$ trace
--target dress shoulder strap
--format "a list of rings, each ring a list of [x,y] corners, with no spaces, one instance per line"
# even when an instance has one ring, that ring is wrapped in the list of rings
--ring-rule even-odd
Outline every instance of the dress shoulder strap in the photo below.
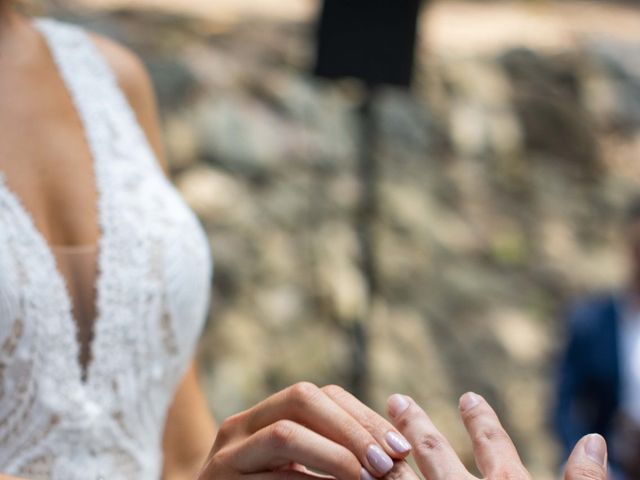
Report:
[[[33,23],[44,37],[54,61],[73,101],[84,126],[90,144],[93,150],[101,141],[108,141],[108,132],[105,128],[104,122],[97,121],[103,109],[103,102],[112,100],[112,97],[118,97],[114,90],[118,90],[113,73],[85,31],[79,27],[48,18],[38,18]]]
[[[129,163],[133,160],[156,164],[152,150],[131,106],[119,85],[115,73],[88,33],[81,27],[49,18],[36,18],[33,23],[45,39],[55,62],[83,123],[86,135],[96,163],[100,163],[102,157],[109,156],[111,163],[120,159]]]

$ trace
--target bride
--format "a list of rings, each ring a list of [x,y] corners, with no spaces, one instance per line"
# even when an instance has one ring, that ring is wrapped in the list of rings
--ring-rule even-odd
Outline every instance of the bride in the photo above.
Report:
[[[339,388],[300,383],[225,421],[217,433],[200,388],[192,356],[208,309],[212,265],[205,233],[167,179],[152,89],[141,63],[123,47],[73,26],[47,19],[28,19],[14,10],[11,0],[0,0],[0,289],[0,479],[17,478],[63,480],[309,479],[317,477],[306,466],[340,479],[417,478],[403,461],[412,447],[422,473],[432,480],[470,476],[421,409],[406,397],[394,395],[390,401],[390,423]],[[462,413],[476,447],[478,463],[483,474],[497,478],[526,478],[527,474],[491,408],[478,397],[470,395],[472,405]],[[605,447],[599,436],[582,440],[569,464],[568,478],[605,478]]]

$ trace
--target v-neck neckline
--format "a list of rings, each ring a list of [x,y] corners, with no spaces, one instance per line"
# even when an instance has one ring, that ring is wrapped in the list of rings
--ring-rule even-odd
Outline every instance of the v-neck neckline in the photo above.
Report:
[[[54,43],[56,40],[43,22],[49,20],[34,19],[32,24],[46,47],[49,60],[55,67],[58,77],[64,86],[72,106],[80,121],[83,137],[88,149],[91,160],[95,190],[96,220],[98,227],[98,238],[96,244],[96,273],[93,285],[95,290],[94,303],[94,317],[91,322],[91,333],[88,349],[89,354],[86,365],[82,363],[80,357],[83,347],[80,340],[78,320],[75,316],[73,309],[73,298],[67,281],[56,259],[54,248],[37,226],[31,213],[26,207],[18,194],[14,193],[6,180],[6,176],[0,169],[0,187],[4,187],[5,192],[13,201],[16,211],[21,215],[31,234],[32,239],[41,251],[44,260],[51,271],[52,281],[59,287],[64,311],[64,322],[67,323],[66,330],[74,337],[70,340],[73,347],[73,370],[77,372],[77,380],[81,386],[88,388],[92,381],[92,372],[94,364],[100,360],[95,357],[99,349],[95,347],[99,341],[99,328],[103,314],[101,307],[103,277],[104,273],[102,268],[104,252],[102,246],[104,235],[104,223],[102,219],[101,197],[102,191],[100,187],[99,170],[97,163],[97,157],[89,138],[87,121],[82,114],[81,107],[71,85],[68,80],[63,74]]]

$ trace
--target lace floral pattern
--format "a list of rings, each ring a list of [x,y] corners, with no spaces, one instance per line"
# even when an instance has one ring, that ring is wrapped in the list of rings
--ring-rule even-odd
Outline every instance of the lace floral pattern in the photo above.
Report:
[[[35,479],[70,480],[157,480],[161,474],[161,443],[166,414],[177,385],[191,358],[208,309],[212,264],[205,235],[198,222],[161,171],[134,114],[109,67],[87,34],[81,29],[49,19],[38,19],[34,23],[44,36],[80,116],[93,157],[98,196],[99,243],[96,312],[91,354],[85,378],[78,360],[79,348],[69,295],[50,248],[17,198],[9,189],[0,172],[0,472]]]

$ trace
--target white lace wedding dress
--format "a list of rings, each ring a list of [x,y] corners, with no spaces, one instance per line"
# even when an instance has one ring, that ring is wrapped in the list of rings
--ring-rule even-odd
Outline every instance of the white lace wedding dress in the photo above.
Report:
[[[79,28],[47,19],[37,19],[35,24],[46,40],[83,123],[93,157],[98,195],[98,218],[101,235],[97,250],[96,299],[90,362],[83,366],[79,361],[78,326],[73,314],[71,296],[52,250],[0,172],[0,472],[33,479],[76,480],[159,480],[162,463],[161,441],[167,411],[178,383],[188,364],[208,310],[212,266],[206,237],[198,222],[161,171],[143,133],[110,68],[85,32]]]

